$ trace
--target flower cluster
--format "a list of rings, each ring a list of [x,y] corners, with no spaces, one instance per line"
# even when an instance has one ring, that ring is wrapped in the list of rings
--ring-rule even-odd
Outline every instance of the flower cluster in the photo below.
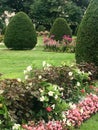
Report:
[[[39,116],[42,116],[45,121],[52,120],[52,119],[59,120],[63,118],[61,113],[63,113],[61,112],[68,108],[68,106],[65,101],[61,98],[63,95],[62,90],[64,89],[56,85],[53,85],[49,83],[43,82],[44,83],[40,83],[42,84],[41,88],[39,88],[40,93],[39,94],[38,99],[42,104],[42,111],[41,109],[42,115]],[[40,113],[40,112],[41,111],[37,112]]]
[[[83,122],[84,121],[89,118],[90,118],[91,115],[97,112],[98,112],[98,96],[97,96],[93,94],[89,94],[89,95],[77,104],[70,104],[71,108],[67,111],[64,111],[63,113],[65,117],[66,118],[61,121],[53,121],[55,120],[50,121],[47,123],[46,123],[42,121],[39,123],[35,125],[34,121],[32,124],[32,122],[27,125],[23,125],[22,127],[27,130],[68,130],[68,128],[73,127],[79,127]]]
[[[42,121],[40,122],[36,125],[35,126],[33,122],[33,125],[32,122],[30,123],[31,125],[22,125],[23,128],[27,130],[67,130],[67,128],[65,128],[64,124],[60,121],[50,121],[47,123],[46,123]]]
[[[65,121],[69,121],[71,125],[77,127],[75,126],[79,126],[83,123],[82,122],[91,117],[92,114],[98,112],[98,96],[97,96],[93,94],[88,94],[90,95],[86,95],[88,96],[83,100],[78,103],[80,104],[75,105],[74,103],[73,105],[74,107],[66,112],[65,113],[67,120]]]
[[[44,36],[43,43],[44,41],[44,46],[45,50],[50,51],[63,52],[67,51],[66,50],[66,47],[72,40],[73,39],[66,35],[63,36],[62,41],[57,41],[53,39],[54,37],[54,35],[53,35],[50,37]]]

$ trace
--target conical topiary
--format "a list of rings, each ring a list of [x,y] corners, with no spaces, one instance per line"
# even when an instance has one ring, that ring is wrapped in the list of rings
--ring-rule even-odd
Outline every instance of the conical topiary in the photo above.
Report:
[[[64,18],[57,18],[54,22],[52,27],[50,31],[50,36],[53,35],[54,35],[54,38],[57,42],[58,40],[61,41],[64,35],[69,35],[71,38],[72,35],[71,30],[66,21]]]
[[[17,50],[30,49],[34,48],[37,42],[37,37],[36,32],[34,28],[33,24],[30,18],[23,12],[20,12],[16,14],[11,20],[7,27],[4,38],[4,42],[5,44],[8,48]]]
[[[84,62],[93,63],[98,66],[98,0],[91,0],[90,5],[89,5],[85,14],[82,20],[78,30],[77,37],[76,52],[76,61],[77,63]]]

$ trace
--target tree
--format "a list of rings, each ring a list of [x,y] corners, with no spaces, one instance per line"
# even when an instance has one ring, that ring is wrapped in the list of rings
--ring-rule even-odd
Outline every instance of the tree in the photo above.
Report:
[[[64,4],[65,3],[64,0],[47,0],[47,3],[46,0],[37,0],[39,1],[35,1],[31,8],[31,16],[34,20],[34,21],[36,24],[36,26],[40,25],[44,25],[48,31],[49,29],[50,31],[51,26],[56,18],[60,16],[61,15],[63,10]]]
[[[82,62],[86,62],[91,63],[91,62],[98,66],[98,0],[91,0],[91,2],[87,10],[85,15],[84,16],[80,25],[79,28],[77,36],[76,52],[76,62],[78,63]]]
[[[65,18],[70,25],[73,30],[73,34],[74,33],[76,29],[80,22],[86,8],[87,7],[90,0],[58,0],[26,0],[0,0],[0,12],[6,10],[12,12],[17,12],[22,11],[29,15],[29,16],[36,25],[37,28],[39,25],[43,25],[47,30],[51,30],[50,29],[54,21],[57,17],[61,17]]]
[[[33,24],[29,17],[24,13],[22,12],[17,13],[14,17],[13,17],[8,25],[5,33],[4,42],[6,46],[10,49],[21,50],[26,49],[30,49],[34,48],[37,42],[37,39],[35,30],[33,26]]]
[[[57,42],[58,40],[61,41],[64,35],[69,35],[71,37],[72,36],[70,27],[68,25],[65,19],[63,18],[57,18],[54,22],[54,23],[50,31],[50,36],[53,35],[54,35],[54,38]]]

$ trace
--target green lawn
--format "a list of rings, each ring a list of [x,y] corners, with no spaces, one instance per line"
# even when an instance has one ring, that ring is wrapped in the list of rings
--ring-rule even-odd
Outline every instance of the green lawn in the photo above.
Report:
[[[8,50],[5,46],[1,45],[0,46],[0,73],[3,73],[3,77],[6,78],[22,78],[23,76],[23,71],[27,66],[32,65],[36,66],[37,68],[41,68],[42,66],[42,62],[45,61],[49,63],[57,66],[64,62],[67,64],[71,64],[71,63],[75,62],[75,55],[73,54],[67,53],[69,54],[63,53],[49,52],[45,52],[43,49],[42,43],[42,39],[41,36],[38,40],[38,43],[36,47],[32,50],[18,51]]]
[[[83,123],[80,128],[74,130],[98,130],[98,113],[94,115],[93,114],[92,118],[91,118]]]

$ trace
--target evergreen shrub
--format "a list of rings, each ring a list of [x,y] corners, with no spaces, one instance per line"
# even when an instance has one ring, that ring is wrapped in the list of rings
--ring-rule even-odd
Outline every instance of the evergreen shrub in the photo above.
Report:
[[[57,18],[54,22],[52,27],[50,31],[50,36],[53,35],[54,35],[54,38],[57,42],[58,40],[61,41],[64,35],[68,35],[66,36],[70,35],[68,36],[72,37],[72,33],[70,28],[68,24],[67,25],[67,21],[63,18]]]
[[[26,49],[30,49],[34,48],[37,42],[37,37],[36,32],[34,28],[33,24],[30,18],[23,12],[20,12],[18,13],[13,17],[8,25],[5,33],[4,42],[6,46],[10,49],[21,50]]]
[[[90,3],[84,16],[79,27],[77,37],[76,52],[76,62],[79,63],[84,62],[93,63],[98,66],[98,0],[92,0]]]

